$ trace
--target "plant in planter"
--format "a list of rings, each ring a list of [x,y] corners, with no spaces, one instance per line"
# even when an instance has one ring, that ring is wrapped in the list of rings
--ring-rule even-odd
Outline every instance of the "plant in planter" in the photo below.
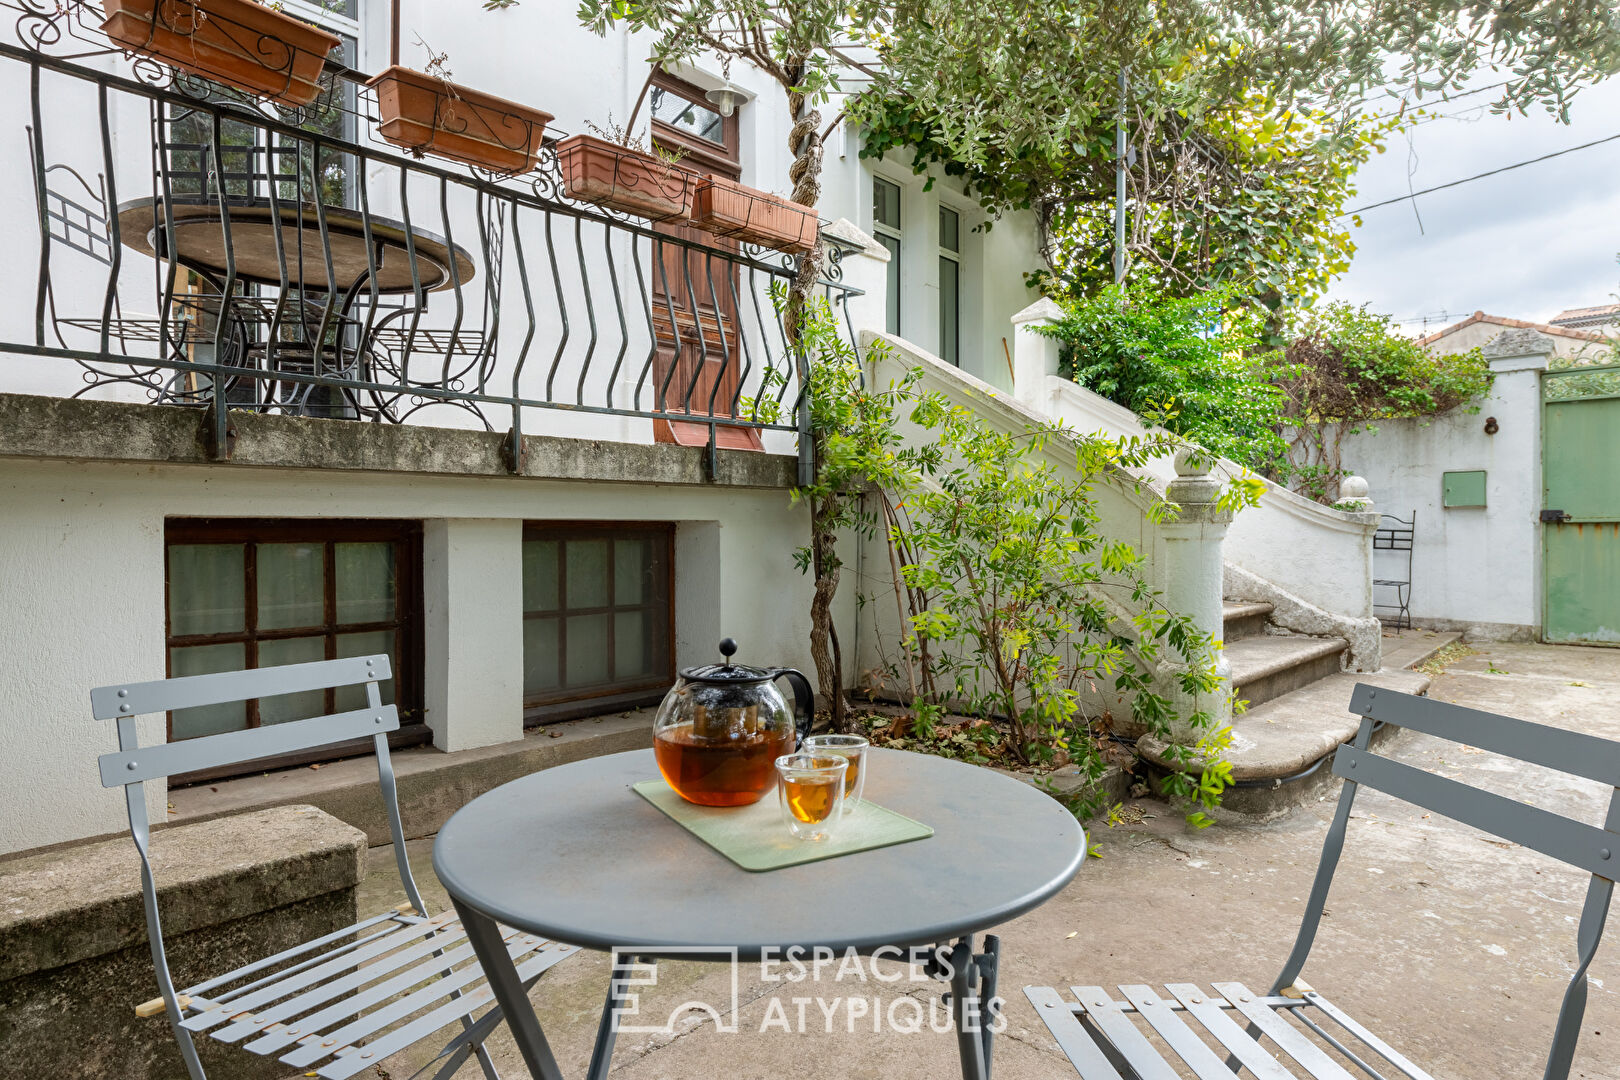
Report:
[[[419,157],[427,153],[498,173],[514,175],[532,170],[538,158],[546,125],[554,118],[548,113],[452,82],[446,56],[427,49],[430,59],[422,72],[401,65],[396,61],[366,83],[376,90],[380,120],[379,132],[385,140]]]
[[[101,0],[106,18],[101,28],[116,45],[180,69],[289,106],[306,105],[321,93],[319,81],[328,54],[341,43],[338,37],[254,0]]]
[[[679,156],[649,146],[610,122],[606,130],[587,123],[593,134],[576,134],[559,142],[557,150],[565,194],[572,199],[588,202],[655,221],[689,220],[691,216],[694,198],[703,178],[678,164]]]
[[[704,178],[695,195],[692,219],[694,224],[715,235],[733,238],[793,254],[804,254],[815,247],[819,223],[813,209],[780,196],[769,194],[727,179],[713,176]]]

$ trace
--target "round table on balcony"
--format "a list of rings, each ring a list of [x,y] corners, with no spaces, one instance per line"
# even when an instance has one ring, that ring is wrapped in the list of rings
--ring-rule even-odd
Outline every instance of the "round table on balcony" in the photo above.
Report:
[[[118,213],[119,237],[124,246],[159,259],[171,258],[221,286],[233,269],[237,281],[278,288],[284,281],[307,294],[347,295],[374,284],[378,292],[391,295],[438,291],[467,284],[476,274],[471,253],[430,232],[396,220],[343,207],[316,205],[289,200],[272,205],[267,199],[225,201],[223,213],[219,201],[204,196],[176,196],[166,206],[163,197],[148,197],[121,204]],[[173,216],[173,252],[169,244],[168,217]],[[326,252],[330,252],[332,271],[328,279]]]
[[[461,288],[476,276],[471,253],[431,232],[396,220],[343,207],[256,198],[220,201],[204,196],[157,196],[123,203],[117,215],[120,243],[157,259],[172,259],[208,281],[213,297],[178,290],[183,302],[202,312],[228,310],[243,343],[252,338],[246,323],[299,328],[300,338],[276,341],[272,350],[266,338],[240,348],[235,360],[221,360],[255,380],[255,399],[279,393],[275,406],[298,414],[310,411],[311,382],[278,387],[274,374],[324,372],[368,381],[377,378],[369,341],[340,330],[359,323],[350,313],[368,295],[421,296],[420,302],[367,323],[368,332],[381,332],[408,311],[425,309],[427,293]],[[234,294],[226,305],[224,284],[234,276],[235,283],[298,291],[303,300],[290,306]],[[373,392],[343,390],[348,405],[361,415],[388,412],[392,401]]]
[[[962,1075],[969,1080],[989,1077],[990,1025],[962,1025],[962,1016],[985,1016],[979,1003],[994,999],[998,939],[985,936],[982,953],[974,952],[974,935],[1031,911],[1061,890],[1080,870],[1087,846],[1083,829],[1060,803],[1028,784],[986,768],[910,752],[872,749],[864,797],[934,828],[932,837],[762,872],[745,872],[637,794],[630,785],[659,775],[652,750],[631,751],[550,768],[498,787],[466,804],[439,831],[432,854],[435,873],[450,895],[533,1077],[554,1080],[561,1075],[502,938],[501,924],[522,932],[613,953],[615,968],[588,1078],[606,1077],[628,969],[621,957],[757,961],[794,948],[871,956],[880,949],[938,946],[951,965],[931,972],[951,982]]]

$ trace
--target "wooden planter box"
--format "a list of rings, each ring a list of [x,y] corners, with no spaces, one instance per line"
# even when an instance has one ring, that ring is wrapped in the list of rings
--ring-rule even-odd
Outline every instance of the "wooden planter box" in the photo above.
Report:
[[[685,168],[594,136],[579,134],[563,140],[557,148],[564,190],[569,198],[615,209],[654,221],[689,220],[694,193],[700,178]]]
[[[116,45],[189,72],[286,105],[304,105],[314,100],[322,90],[319,81],[328,53],[341,43],[338,37],[252,0],[102,0],[106,19],[101,28]]]
[[[818,231],[818,219],[813,209],[784,198],[766,193],[723,178],[708,177],[703,179],[695,195],[692,219],[694,224],[713,234],[736,239],[793,254],[803,254],[815,247]]]
[[[378,131],[386,141],[415,153],[427,153],[504,174],[518,174],[534,168],[546,126],[554,116],[541,110],[449,82],[429,74],[395,64],[375,76],[366,84],[376,89],[381,123]]]

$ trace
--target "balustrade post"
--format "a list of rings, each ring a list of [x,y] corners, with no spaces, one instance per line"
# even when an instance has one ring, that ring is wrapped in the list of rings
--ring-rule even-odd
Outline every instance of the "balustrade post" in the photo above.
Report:
[[[1036,327],[1053,324],[1062,319],[1063,311],[1053,300],[1043,297],[1010,317],[1013,328],[1013,397],[1040,414],[1051,414],[1050,398],[1046,390],[1046,377],[1058,374],[1061,344],[1057,339],[1035,332]]]
[[[1194,452],[1183,449],[1173,459],[1177,478],[1168,485],[1167,496],[1179,507],[1173,519],[1159,526],[1165,553],[1166,605],[1173,614],[1189,616],[1197,630],[1219,642],[1224,637],[1223,544],[1233,514],[1216,504],[1223,482],[1207,471],[1208,464],[1193,461]],[[1231,722],[1230,666],[1223,653],[1216,653],[1220,686],[1210,694],[1190,695],[1183,691],[1174,677],[1186,670],[1176,657],[1164,657],[1163,668],[1178,718],[1173,728],[1174,739],[1189,743],[1199,737],[1187,718],[1200,709],[1215,717],[1218,727]]]

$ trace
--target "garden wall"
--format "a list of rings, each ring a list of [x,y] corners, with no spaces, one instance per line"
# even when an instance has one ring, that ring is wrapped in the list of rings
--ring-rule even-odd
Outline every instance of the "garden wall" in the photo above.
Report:
[[[1496,382],[1476,414],[1459,409],[1436,418],[1381,421],[1373,431],[1345,434],[1342,445],[1342,467],[1366,478],[1377,510],[1407,519],[1417,512],[1411,567],[1411,613],[1418,625],[1468,632],[1473,638],[1534,640],[1540,635],[1542,586],[1541,527],[1539,521],[1542,488],[1541,379],[1551,354],[1550,340],[1535,331],[1505,331],[1484,350]],[[1444,506],[1443,493],[1446,472],[1485,472],[1485,506]],[[1405,553],[1377,552],[1375,568],[1380,578],[1405,578]],[[1376,599],[1381,606],[1393,601],[1393,590],[1382,586]],[[1487,419],[1496,418],[1496,433],[1486,432]]]

